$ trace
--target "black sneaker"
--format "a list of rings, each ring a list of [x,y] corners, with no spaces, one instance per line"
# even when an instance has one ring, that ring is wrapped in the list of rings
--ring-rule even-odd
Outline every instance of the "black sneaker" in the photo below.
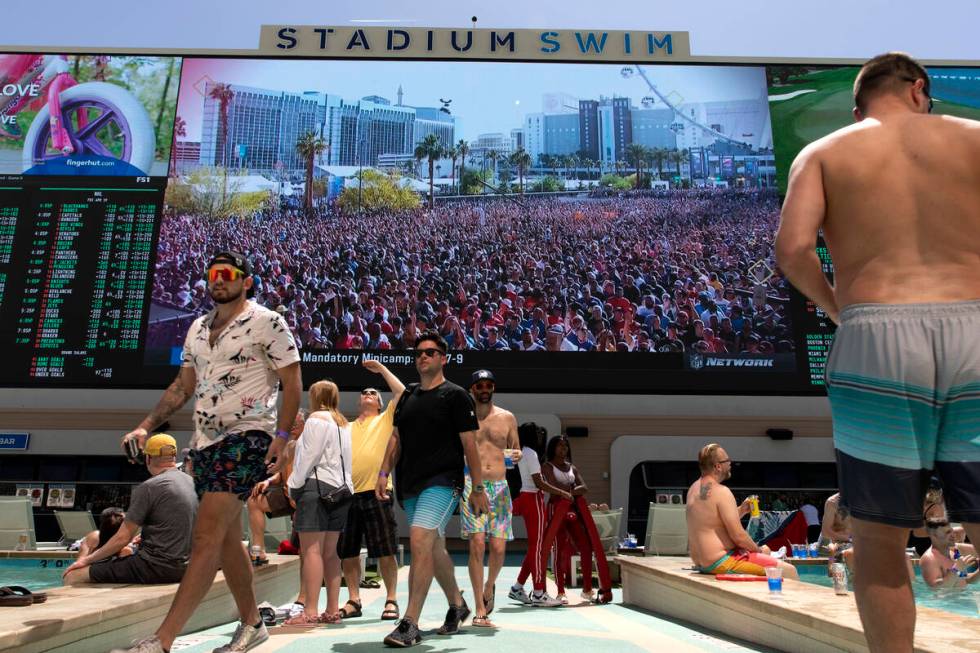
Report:
[[[461,596],[462,603],[458,606],[452,606],[448,609],[444,623],[438,630],[436,634],[443,635],[450,635],[459,632],[459,626],[470,616],[471,612],[464,599]]]
[[[397,627],[388,636],[384,638],[383,643],[390,647],[410,647],[415,645],[421,643],[422,639],[420,632],[416,624],[409,619],[404,618],[398,622]]]

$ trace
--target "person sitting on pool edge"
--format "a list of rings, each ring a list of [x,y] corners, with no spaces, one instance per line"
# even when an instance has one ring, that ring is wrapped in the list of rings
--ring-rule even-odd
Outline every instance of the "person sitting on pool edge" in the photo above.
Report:
[[[72,545],[68,550],[77,550],[80,557],[87,555],[105,544],[117,533],[125,518],[125,512],[120,507],[110,507],[103,510],[100,515],[99,528],[92,531]],[[121,548],[116,557],[124,557],[133,554],[135,547],[130,543]]]
[[[184,574],[191,547],[191,535],[198,504],[192,477],[180,471],[176,461],[177,447],[174,438],[166,434],[157,434],[147,440],[143,451],[145,463],[151,477],[133,490],[129,508],[125,514],[125,519],[114,536],[106,543],[87,555],[81,556],[64,572],[63,581],[67,586],[89,583],[155,584],[179,582]],[[113,559],[133,538],[142,529],[141,545],[135,555]]]
[[[768,547],[757,545],[741,525],[741,519],[749,510],[748,498],[740,505],[736,505],[734,494],[721,483],[731,477],[732,461],[719,444],[709,444],[701,449],[698,458],[701,476],[688,490],[686,509],[690,555],[699,572],[706,574],[747,574],[764,576],[768,567],[783,567],[783,578],[798,579],[796,569],[791,564],[770,557]]]

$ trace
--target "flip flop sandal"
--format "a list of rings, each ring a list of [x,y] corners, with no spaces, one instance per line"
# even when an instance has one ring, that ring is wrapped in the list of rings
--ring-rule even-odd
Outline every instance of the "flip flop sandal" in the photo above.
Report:
[[[377,589],[381,587],[377,580],[371,579],[363,579],[359,584],[359,588],[370,589]]]
[[[397,601],[393,600],[386,600],[381,617],[382,620],[395,620],[399,619],[399,609]],[[395,608],[389,608],[388,605],[393,605]]]
[[[343,605],[338,613],[342,619],[361,617],[362,615],[362,605],[360,601],[348,600],[344,606]],[[347,611],[348,606],[354,607],[354,611]]]
[[[329,614],[325,611],[320,614],[317,620],[320,624],[338,624],[342,622],[343,617],[340,612]]]
[[[495,589],[495,584],[492,588],[492,593],[489,600],[484,596],[484,602],[488,617],[492,613],[494,609]]]
[[[495,624],[491,622],[488,616],[477,616],[472,619],[471,625],[475,627],[490,628],[496,628]]]
[[[251,559],[251,563],[254,568],[257,568],[270,563],[267,557],[258,557]]]
[[[310,628],[316,627],[320,625],[319,616],[310,617],[304,612],[296,616],[288,619],[283,622],[283,626]]]
[[[33,592],[22,586],[15,585],[13,586],[6,586],[16,594],[27,596],[31,596],[34,604],[44,603],[48,597],[46,593],[42,592]]]
[[[16,607],[29,606],[34,603],[33,595],[29,592],[26,594],[14,591],[13,587],[0,587],[0,606]]]

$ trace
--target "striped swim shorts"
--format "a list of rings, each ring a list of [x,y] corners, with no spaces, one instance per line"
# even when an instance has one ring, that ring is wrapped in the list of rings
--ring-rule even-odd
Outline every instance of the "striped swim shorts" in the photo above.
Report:
[[[931,473],[941,477],[950,520],[980,523],[980,301],[898,305],[870,304],[851,305],[844,309],[827,364],[826,383],[832,410],[834,437],[842,502],[855,518],[906,528],[915,528],[923,524],[923,502]]]
[[[446,526],[454,513],[459,499],[459,490],[446,486],[433,486],[424,489],[418,496],[403,496],[402,506],[406,514],[410,527],[417,527],[425,529],[438,531],[440,537],[444,536]]]

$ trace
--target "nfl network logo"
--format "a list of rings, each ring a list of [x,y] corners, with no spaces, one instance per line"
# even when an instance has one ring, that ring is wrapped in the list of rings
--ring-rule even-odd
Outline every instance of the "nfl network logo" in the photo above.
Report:
[[[700,370],[704,367],[705,361],[704,356],[699,353],[692,353],[689,357],[689,365],[690,369],[695,370]]]

